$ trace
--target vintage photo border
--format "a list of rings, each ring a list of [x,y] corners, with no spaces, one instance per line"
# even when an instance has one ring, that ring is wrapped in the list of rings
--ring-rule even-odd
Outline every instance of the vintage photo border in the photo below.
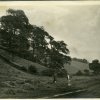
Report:
[[[44,0],[43,1],[41,0],[41,1],[29,0],[29,1],[26,0],[25,1],[19,1],[19,0],[18,1],[14,1],[12,0],[12,1],[4,1],[4,0],[2,0],[0,1],[0,6],[1,4],[6,4],[7,5],[8,4],[9,5],[10,4],[10,5],[13,5],[13,4],[16,5],[17,2],[18,4],[22,4],[23,7],[24,5],[28,5],[28,2],[34,2],[34,3],[36,5],[36,4],[40,3],[40,5],[46,5],[48,2],[50,6],[56,4],[60,5],[61,3],[65,3],[66,4],[66,3],[70,5],[71,4],[71,5],[77,5],[77,4],[81,6],[81,5],[100,5],[100,1],[93,1],[93,0],[92,1],[74,1],[74,0],[71,1],[66,1],[66,0],[60,1],[60,0],[56,1],[56,0],[49,1],[49,0]],[[80,99],[78,98],[78,100],[84,100],[87,99],[87,100],[90,100],[93,99],[93,100],[100,100],[100,98],[81,98]],[[66,98],[67,100],[74,100],[77,99],[77,98],[74,98],[74,99]],[[17,100],[17,99],[12,99],[12,100]],[[55,100],[55,99],[50,99],[50,100]],[[1,99],[1,100],[5,100],[5,99]],[[38,99],[38,100],[42,100],[42,99]],[[26,100],[29,100],[29,99],[26,99]],[[35,99],[32,99],[32,100],[35,100]],[[62,100],[62,98],[60,100]],[[22,100],[21,98],[20,100]],[[13,2],[12,2],[13,1]],[[64,99],[65,99],[65,98]],[[18,99],[19,100],[19,99]],[[24,99],[23,100],[24,100]],[[44,99],[43,99],[44,100]]]

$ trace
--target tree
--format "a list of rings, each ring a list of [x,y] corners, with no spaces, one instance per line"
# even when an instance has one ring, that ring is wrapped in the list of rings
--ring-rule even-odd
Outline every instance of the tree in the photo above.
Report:
[[[94,73],[95,74],[99,74],[100,72],[100,65],[99,60],[96,59],[91,62],[93,63],[89,63],[89,67]]]
[[[57,72],[59,72],[63,67],[64,69],[64,64],[67,63],[69,63],[71,60],[72,59],[68,56],[66,55],[70,52],[69,51],[66,46],[68,45],[63,42],[65,41],[56,41],[52,38],[50,41],[51,48],[49,54],[50,60],[49,67],[53,68],[55,70],[53,76],[54,81],[52,82],[56,82],[57,78],[56,79],[57,75],[56,76]]]
[[[48,35],[48,33],[42,28],[44,27],[41,27],[33,26],[32,37],[32,41],[33,53],[34,57],[37,57],[35,58],[39,60],[40,61],[44,59],[42,58],[45,58],[46,49],[48,49],[48,43],[46,39]]]
[[[83,64],[84,63],[88,63],[89,62],[85,59],[82,59]]]
[[[37,74],[38,72],[36,67],[32,65],[28,67],[28,72],[32,74]]]
[[[32,25],[30,24],[28,19],[24,12],[25,11],[19,10],[9,9],[5,12],[7,12],[7,15],[1,17],[0,20],[0,31],[1,41],[1,45],[7,47],[10,51],[11,49],[12,54],[11,52],[12,56],[12,59],[14,59],[14,52],[20,52],[20,53],[24,51],[27,51],[29,47],[29,43],[28,39],[30,36],[31,30],[32,32]]]
[[[0,24],[1,24],[0,28],[0,32],[2,39],[2,44],[9,48],[9,49],[16,50],[16,48],[20,50],[20,48],[24,50],[28,49],[25,47],[27,46],[22,46],[24,42],[28,42],[28,38],[31,31],[31,24],[30,26],[29,21],[25,14],[22,10],[18,10],[8,9],[7,11],[7,15],[1,17],[0,20]],[[18,44],[19,40],[20,41],[21,41],[19,46]],[[22,41],[23,39],[23,43]]]
[[[44,59],[46,64],[45,65],[47,64],[47,66],[53,69],[54,75],[52,76],[54,76],[54,80],[57,78],[55,78],[57,75],[56,76],[57,71],[58,71],[63,68],[65,63],[69,63],[71,60],[72,59],[68,56],[66,55],[70,52],[69,51],[67,48],[67,44],[65,43],[63,42],[65,41],[55,41],[53,37],[46,32],[43,27],[41,27],[33,26],[32,38],[32,42],[33,52],[34,58],[35,56],[37,60],[40,60],[36,62],[40,62],[39,61]]]
[[[31,44],[31,45],[33,49],[33,54],[32,58],[34,57],[38,63],[40,62],[41,64],[42,60],[44,60],[44,64],[53,69],[54,71],[54,76],[56,80],[56,76],[57,72],[58,71],[63,68],[65,63],[69,63],[71,60],[72,59],[68,56],[69,52],[69,48],[68,50],[67,45],[64,41],[55,41],[55,40],[49,33],[45,31],[43,27],[39,27],[35,25],[32,25],[30,24],[28,19],[24,12],[25,11],[20,10],[8,9],[7,11],[7,15],[1,17],[0,20],[0,35],[2,39],[2,45],[14,51],[19,52],[27,51],[30,45]],[[31,39],[31,43],[30,44],[29,43],[29,39]]]
[[[89,63],[86,59],[74,58],[73,59],[73,60],[84,63]]]
[[[88,69],[84,69],[84,71],[85,75],[89,75],[89,73],[90,73]]]
[[[70,52],[69,51],[66,46],[68,45],[63,42],[65,41],[52,41],[51,44],[51,58],[52,62],[51,60],[52,64],[53,62],[55,63],[51,66],[55,65],[57,68],[63,68],[65,63],[67,63],[71,61],[71,58],[68,56],[66,55]]]
[[[82,71],[80,70],[79,69],[76,73],[76,75],[80,76],[83,75]]]

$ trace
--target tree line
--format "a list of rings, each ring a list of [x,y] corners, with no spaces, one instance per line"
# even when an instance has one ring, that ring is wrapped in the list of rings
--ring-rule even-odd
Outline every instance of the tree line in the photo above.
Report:
[[[71,59],[75,60],[73,61],[78,61],[84,63],[90,63],[86,60],[88,59],[84,59],[76,58],[75,57]]]
[[[68,57],[69,51],[68,47],[67,49],[67,44],[63,41],[57,41],[46,31],[45,30],[43,26],[39,27],[35,25],[30,24],[28,17],[25,14],[23,10],[19,10],[9,9],[6,11],[6,15],[2,16],[0,19],[0,45],[7,48],[9,50],[11,50],[13,57],[15,54],[19,54],[19,55],[23,54],[24,58],[31,60],[35,62],[41,63],[46,66],[55,69],[53,70],[58,70],[64,68],[64,64],[67,63],[69,63],[71,61],[71,57],[69,55]],[[29,50],[30,46],[33,49]]]
[[[94,59],[94,61],[93,59],[91,63],[89,63],[89,67],[91,71],[92,70],[94,74],[97,74],[95,75],[100,74],[100,63],[98,59]]]

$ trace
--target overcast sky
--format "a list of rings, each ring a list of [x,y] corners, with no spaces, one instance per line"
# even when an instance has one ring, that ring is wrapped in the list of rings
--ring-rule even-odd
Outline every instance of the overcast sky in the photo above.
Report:
[[[41,3],[41,4],[38,2],[24,2],[21,4],[20,2],[20,4],[16,2],[8,3],[1,2],[0,5],[0,16],[5,15],[8,8],[19,9],[25,10],[24,11],[25,13],[29,19],[30,23],[39,26],[44,26],[45,30],[55,38],[55,40],[64,40],[67,44],[70,51],[70,55],[71,57],[84,58],[88,59],[90,61],[97,58],[98,59],[100,60],[100,3],[98,4],[89,4],[85,3],[85,4],[76,3],[72,3],[68,4],[67,2],[60,3],[52,2]]]

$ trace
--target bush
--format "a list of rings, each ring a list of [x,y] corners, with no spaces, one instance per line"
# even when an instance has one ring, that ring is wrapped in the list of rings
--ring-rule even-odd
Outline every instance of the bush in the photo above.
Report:
[[[52,76],[54,72],[54,70],[52,69],[45,69],[47,70],[43,70],[42,73],[43,76]]]
[[[80,69],[77,73],[76,71],[76,75],[80,76],[83,75],[82,71]]]
[[[23,66],[19,67],[18,69],[23,71],[26,72],[28,70]]]
[[[32,65],[28,67],[28,72],[32,74],[37,74],[38,72],[37,73],[37,68],[34,66]]]
[[[84,69],[84,74],[86,75],[90,75],[90,73],[88,69]]]

